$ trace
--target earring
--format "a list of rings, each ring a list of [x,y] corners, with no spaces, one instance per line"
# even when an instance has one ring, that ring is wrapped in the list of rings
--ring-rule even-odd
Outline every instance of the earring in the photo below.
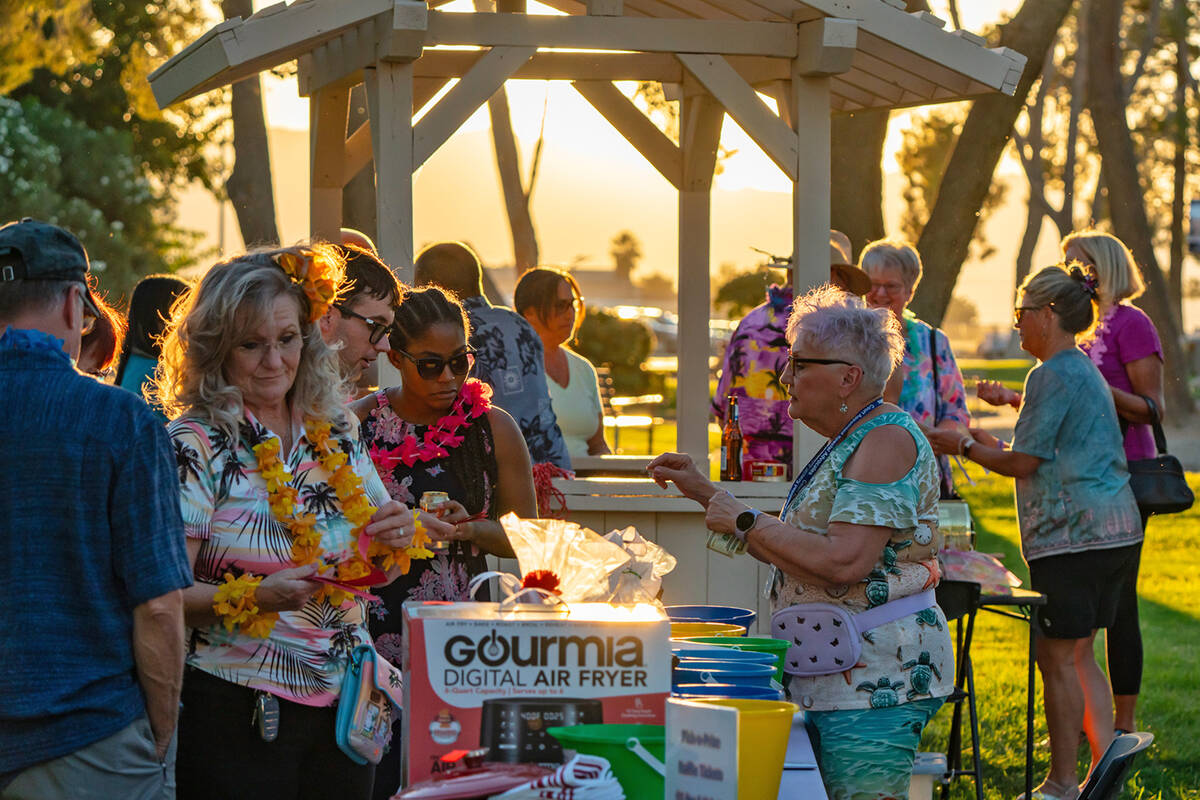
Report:
[[[843,401],[840,406],[839,408],[839,412],[843,414],[847,413],[848,409],[848,408],[845,402]]]

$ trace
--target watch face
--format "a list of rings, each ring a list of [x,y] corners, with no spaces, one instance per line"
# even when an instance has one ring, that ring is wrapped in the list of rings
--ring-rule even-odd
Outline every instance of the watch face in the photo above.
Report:
[[[736,526],[738,530],[744,532],[749,530],[753,525],[757,517],[758,516],[751,511],[745,511],[738,515],[735,521]]]

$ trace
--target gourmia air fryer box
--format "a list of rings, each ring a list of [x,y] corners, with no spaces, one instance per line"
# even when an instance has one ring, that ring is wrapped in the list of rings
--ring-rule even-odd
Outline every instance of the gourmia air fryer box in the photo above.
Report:
[[[598,603],[575,603],[566,610],[500,610],[496,603],[405,603],[404,712],[405,785],[428,778],[441,757],[455,751],[488,748],[487,761],[553,764],[562,761],[561,747],[544,729],[555,726],[600,723],[664,724],[665,699],[670,691],[669,621],[660,609],[648,604],[616,606]]]

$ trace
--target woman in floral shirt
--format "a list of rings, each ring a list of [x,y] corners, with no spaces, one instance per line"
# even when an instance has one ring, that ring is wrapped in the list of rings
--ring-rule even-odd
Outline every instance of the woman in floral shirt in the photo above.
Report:
[[[916,249],[907,242],[885,239],[870,243],[860,254],[860,267],[871,277],[872,289],[865,297],[871,307],[886,308],[902,323],[905,345],[903,361],[894,373],[883,396],[910,413],[923,430],[933,429],[956,431],[965,435],[970,420],[962,377],[946,335],[916,317],[907,307],[922,276],[922,264]],[[953,496],[953,483],[947,454],[938,452],[943,497]]]

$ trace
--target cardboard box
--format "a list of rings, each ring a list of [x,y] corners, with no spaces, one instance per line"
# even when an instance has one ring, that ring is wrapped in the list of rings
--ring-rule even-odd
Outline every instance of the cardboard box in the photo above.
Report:
[[[489,746],[488,760],[555,764],[562,756],[556,741],[543,731],[549,726],[593,723],[662,724],[671,679],[670,624],[662,610],[652,605],[615,606],[601,603],[576,603],[566,610],[500,611],[497,603],[405,603],[404,710],[405,785],[428,778],[446,753]]]

